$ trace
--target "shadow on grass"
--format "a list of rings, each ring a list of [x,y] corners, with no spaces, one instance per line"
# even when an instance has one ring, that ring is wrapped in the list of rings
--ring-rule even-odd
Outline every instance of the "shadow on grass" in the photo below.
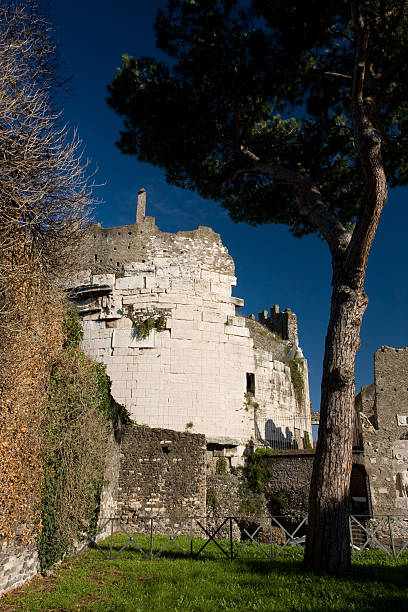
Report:
[[[222,561],[227,564],[266,576],[277,571],[288,576],[313,576],[320,575],[303,567],[303,550],[298,547],[286,547],[279,556],[269,558],[261,552],[255,544],[251,544],[245,549],[240,557],[235,558],[243,543],[233,542],[233,559],[228,558],[231,551],[229,541],[223,541],[219,542],[225,554],[212,542],[199,552],[205,541],[194,539],[192,553],[189,539],[185,536],[179,536],[178,541],[184,551],[183,553],[172,541],[166,544],[167,538],[163,535],[158,545],[155,541],[152,551],[154,561],[161,559],[212,561]],[[361,582],[377,582],[388,585],[392,585],[403,588],[407,588],[408,564],[408,552],[403,554],[399,560],[395,561],[385,554],[379,551],[366,551],[359,555],[354,555],[352,567],[343,574],[320,574],[324,576]],[[128,546],[121,551],[127,540],[126,536],[115,536],[112,547],[112,556],[119,560],[123,556],[128,559],[149,560],[150,543],[146,535],[135,541],[143,549],[145,556],[137,548],[133,542],[128,542]],[[110,543],[108,539],[98,545],[109,558],[110,552]],[[275,546],[274,555],[281,549]],[[408,602],[406,607],[408,611]]]

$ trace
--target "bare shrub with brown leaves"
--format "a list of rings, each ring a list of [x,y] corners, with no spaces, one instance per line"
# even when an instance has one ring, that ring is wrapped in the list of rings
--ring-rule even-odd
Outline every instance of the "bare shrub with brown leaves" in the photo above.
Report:
[[[53,111],[53,95],[56,82],[55,53],[48,24],[33,1],[29,0],[22,4],[15,2],[0,7],[0,150],[1,162],[0,187],[0,314],[13,314],[10,310],[13,300],[7,300],[7,292],[38,275],[46,273],[54,276],[74,258],[75,250],[92,203],[86,161],[82,160],[81,145],[76,134],[70,136],[69,130],[61,124],[61,116]],[[16,250],[20,254],[22,248],[27,256],[16,258]]]
[[[0,325],[0,535],[30,538],[35,532],[39,506],[39,491],[42,471],[41,458],[41,437],[42,411],[46,401],[50,369],[55,352],[62,344],[62,298],[54,283],[66,273],[79,250],[82,230],[87,221],[91,197],[86,160],[82,159],[78,137],[61,124],[61,116],[53,110],[53,91],[56,84],[55,55],[49,26],[33,0],[16,1],[0,5]]]

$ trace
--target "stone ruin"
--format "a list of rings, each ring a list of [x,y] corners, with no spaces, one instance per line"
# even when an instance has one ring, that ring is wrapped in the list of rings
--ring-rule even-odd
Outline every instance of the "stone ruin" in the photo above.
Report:
[[[382,515],[408,514],[408,347],[399,349],[383,346],[374,354],[374,372],[375,382],[371,385],[362,388],[356,399],[358,445],[361,453],[360,463],[367,475],[373,514]]]
[[[281,314],[278,305],[259,314],[259,322],[239,315],[237,311],[245,302],[231,294],[236,282],[234,263],[218,234],[208,227],[172,234],[159,231],[153,218],[145,216],[146,192],[141,189],[138,200],[137,222],[133,225],[104,229],[99,223],[89,226],[82,268],[70,283],[68,295],[78,308],[84,331],[82,348],[91,358],[104,363],[112,382],[112,396],[127,408],[134,422],[152,427],[205,434],[209,451],[224,449],[231,466],[241,463],[246,443],[253,438],[267,444],[270,435],[278,435],[293,448],[306,448],[312,439],[307,363],[298,344],[296,315],[288,309]],[[296,367],[302,384],[295,386],[291,371]]]

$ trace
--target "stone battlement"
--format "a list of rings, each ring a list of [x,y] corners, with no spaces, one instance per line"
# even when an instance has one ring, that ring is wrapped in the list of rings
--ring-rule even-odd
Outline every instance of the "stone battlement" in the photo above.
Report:
[[[279,312],[279,305],[275,305],[270,309],[270,313],[269,317],[267,309],[259,313],[258,318],[259,322],[270,329],[272,331],[276,333],[284,340],[289,340],[298,346],[298,327],[296,314],[292,312],[290,308],[285,309],[283,312]]]

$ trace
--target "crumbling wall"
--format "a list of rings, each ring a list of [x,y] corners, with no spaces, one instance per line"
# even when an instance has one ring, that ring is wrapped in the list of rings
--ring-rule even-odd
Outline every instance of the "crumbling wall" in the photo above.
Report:
[[[210,269],[228,275],[234,275],[234,263],[227,250],[220,240],[220,236],[210,228],[200,225],[196,230],[173,233],[162,232],[157,228],[154,217],[144,217],[142,221],[132,225],[107,228],[102,228],[99,223],[91,224],[87,230],[87,238],[84,242],[84,248],[82,258],[82,265],[83,269],[89,268],[93,274],[104,273],[114,273],[118,275],[123,275],[126,264],[133,261],[143,263],[155,257],[168,258],[176,258],[181,265],[191,266],[191,258],[198,259]]]
[[[163,517],[163,521],[173,521],[189,517],[205,517],[206,480],[205,457],[205,437],[202,435],[129,425],[124,428],[121,444],[116,516],[122,524],[131,529],[139,525],[138,517]]]
[[[364,451],[364,464],[370,480],[373,510],[375,514],[387,514],[406,513],[408,509],[408,348],[398,349],[383,346],[375,353],[374,360],[375,384],[370,387],[364,387],[356,399],[356,407],[360,414]]]
[[[138,224],[107,229],[94,225],[89,228],[88,249],[84,257],[85,268],[71,282],[71,297],[79,307],[84,329],[83,350],[93,358],[104,362],[112,382],[112,393],[116,400],[126,406],[136,423],[182,431],[186,430],[205,434],[209,442],[229,444],[240,448],[241,454],[247,441],[256,435],[254,412],[261,418],[286,429],[287,423],[278,423],[277,418],[290,419],[291,437],[297,436],[300,447],[306,430],[311,440],[310,408],[306,361],[297,345],[297,321],[293,312],[275,313],[291,339],[285,340],[267,327],[238,316],[235,311],[245,303],[230,294],[236,283],[233,261],[218,235],[209,228],[201,227],[194,231],[169,234],[159,231],[152,219],[141,214]],[[293,365],[302,381],[301,393],[293,382]],[[248,385],[248,380],[254,381],[254,393]],[[139,332],[144,325],[148,333]]]
[[[22,585],[36,575],[38,571],[38,556],[35,542],[27,543],[21,541],[17,538],[0,539],[0,595],[12,589]]]

